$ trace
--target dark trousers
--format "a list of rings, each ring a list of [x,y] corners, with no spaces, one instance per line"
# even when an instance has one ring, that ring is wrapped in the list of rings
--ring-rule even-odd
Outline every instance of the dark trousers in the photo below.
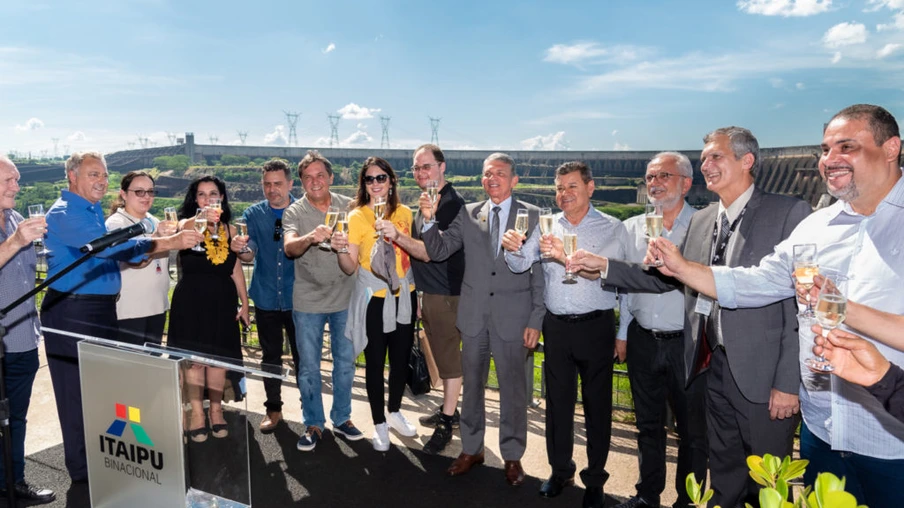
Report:
[[[147,342],[155,344],[161,344],[166,320],[166,312],[151,316],[136,318],[118,320],[119,331],[118,336],[119,341],[131,344],[142,345]]]
[[[389,390],[388,409],[390,413],[399,411],[408,373],[408,364],[414,336],[414,320],[416,315],[417,305],[415,293],[411,292],[412,323],[404,325],[396,322],[396,330],[384,334],[382,313],[384,298],[372,297],[366,310],[366,331],[368,342],[364,351],[366,364],[365,369],[365,385],[374,424],[385,423],[384,404],[384,367],[388,350],[389,368],[389,376],[388,380]]]
[[[88,477],[87,468],[77,345],[79,339],[45,331],[45,347],[63,438],[65,462],[72,481],[85,481]],[[85,335],[115,340],[117,333],[115,300],[86,300],[64,299],[50,302],[45,298],[41,316],[43,326]]]
[[[38,350],[34,349],[26,352],[6,353],[3,359],[3,371],[9,404],[9,421],[14,477],[16,482],[24,481],[25,452],[26,420],[34,379],[39,367]],[[5,478],[4,462],[0,459],[0,482]],[[0,441],[0,450],[2,450],[2,441]]]
[[[707,469],[707,450],[704,394],[705,390],[705,376],[697,376],[687,388],[685,382],[683,337],[678,337],[658,340],[633,320],[628,328],[627,355],[628,372],[634,404],[638,433],[639,479],[636,485],[637,493],[649,504],[658,505],[666,481],[667,406],[670,402],[676,420],[679,443],[675,486],[678,497],[675,506],[687,506],[691,503],[686,491],[685,480],[689,473],[694,473],[698,482],[705,480]]]
[[[799,421],[797,417],[771,421],[768,403],[754,403],[745,398],[735,383],[724,348],[718,347],[713,352],[706,382],[706,412],[711,483],[714,495],[708,506],[719,505],[723,507],[744,506],[744,502],[758,506],[759,487],[750,477],[746,460],[749,455],[761,456],[768,453],[781,458],[791,455],[793,450],[793,435]]]
[[[547,456],[554,475],[566,478],[573,477],[576,467],[572,459],[574,440],[574,416],[577,393],[577,377],[581,378],[582,398],[584,407],[588,465],[580,474],[585,487],[603,486],[609,475],[605,469],[610,447],[612,407],[612,384],[615,331],[614,311],[608,309],[599,317],[577,322],[564,321],[547,312],[543,324],[545,360],[544,369],[547,385],[546,432]]]
[[[255,308],[255,315],[262,354],[262,363],[265,369],[268,364],[279,368],[274,372],[278,373],[282,366],[283,345],[285,341],[283,331],[288,335],[293,362],[293,368],[297,374],[299,361],[297,347],[295,341],[295,325],[291,311],[271,311]],[[267,412],[280,412],[283,403],[281,399],[281,380],[270,378],[264,378],[263,382],[266,395],[265,407]]]

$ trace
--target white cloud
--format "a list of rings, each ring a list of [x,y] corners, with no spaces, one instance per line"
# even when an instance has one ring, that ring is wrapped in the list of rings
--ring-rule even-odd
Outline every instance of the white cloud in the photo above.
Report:
[[[578,65],[585,62],[593,63],[614,62],[623,62],[632,61],[647,55],[652,52],[649,48],[627,45],[617,45],[606,47],[596,42],[580,42],[573,44],[556,44],[547,49],[543,61],[553,63]]]
[[[272,145],[283,146],[287,145],[288,141],[287,137],[286,128],[284,125],[278,125],[274,127],[274,131],[270,133],[265,135],[263,141],[264,145]]]
[[[373,139],[366,131],[358,130],[342,141],[342,145],[346,146],[353,145],[362,145],[369,144]]]
[[[44,127],[44,122],[38,118],[32,117],[27,120],[23,125],[16,125],[15,129],[20,132],[31,131],[37,130]]]
[[[616,129],[612,131],[611,134],[613,136],[617,135],[618,132],[620,132]]]
[[[893,23],[887,24],[880,24],[876,26],[876,30],[879,32],[887,30],[904,30],[904,12],[899,12],[894,15]]]
[[[867,31],[865,25],[858,23],[853,23],[843,22],[832,27],[824,34],[823,43],[827,48],[835,48],[864,43],[867,38]]]
[[[887,44],[877,52],[877,58],[884,58],[890,55],[894,52],[901,48],[902,44],[892,43]]]
[[[356,126],[357,129],[361,130],[365,130],[367,129],[367,125],[365,123],[361,122],[359,122]]]
[[[564,140],[565,132],[563,131],[558,131],[558,132],[546,135],[540,135],[520,141],[520,145],[523,150],[569,150],[568,142]]]
[[[798,90],[803,90],[807,87],[806,86],[803,82],[798,82],[795,84],[795,88]]]
[[[883,8],[888,8],[893,10],[897,10],[904,9],[904,0],[867,0],[867,7],[863,10],[866,12],[873,12],[879,10]]]
[[[336,49],[336,45],[334,43],[330,42],[327,47],[322,50],[322,54],[326,54],[330,53]]]
[[[356,119],[354,120],[373,118],[374,113],[378,113],[382,110],[379,108],[368,108],[360,106],[354,103],[350,103],[336,111],[341,115],[342,119]]]
[[[769,81],[772,87],[775,88],[782,88],[784,85],[784,80],[780,78],[770,78]]]
[[[840,52],[835,52],[831,60],[831,64],[836,64],[841,61],[842,57],[842,53]]]
[[[756,14],[768,16],[797,17],[804,17],[822,13],[828,11],[832,4],[832,0],[739,0],[736,5],[740,10],[749,14]]]
[[[85,134],[81,131],[76,131],[67,137],[67,141],[74,142],[81,142],[86,140],[87,139]]]
[[[631,149],[631,147],[627,144],[616,141],[613,146],[613,150],[618,151],[627,151]]]

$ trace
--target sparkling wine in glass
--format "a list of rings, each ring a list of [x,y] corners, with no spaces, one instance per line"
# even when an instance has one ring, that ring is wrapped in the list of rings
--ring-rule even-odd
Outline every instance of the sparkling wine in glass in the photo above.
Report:
[[[807,292],[807,305],[805,310],[801,311],[798,315],[802,317],[815,317],[809,292],[814,283],[814,278],[819,272],[817,261],[817,248],[816,244],[799,244],[793,246],[793,258],[794,276],[797,284],[805,288]]]
[[[325,225],[334,231],[337,223],[338,217],[339,212],[337,207],[329,207],[329,208],[325,216]],[[322,249],[328,250],[331,248],[330,243],[330,239],[328,238],[319,243],[319,247]]]
[[[386,206],[386,201],[385,197],[374,197],[374,209],[375,221],[383,220],[385,212]],[[375,236],[382,237],[382,232],[375,234]]]
[[[207,218],[205,209],[199,208],[194,219],[194,229],[199,233],[203,234],[207,227]],[[201,247],[201,241],[194,247],[191,250],[198,252],[205,252],[205,248]]]
[[[221,200],[220,198],[210,198],[208,202],[208,208],[221,212],[222,209]],[[211,237],[215,240],[218,240],[218,228],[219,222],[215,220],[214,226]]]
[[[335,231],[341,233],[348,233],[348,223],[347,212],[338,212],[336,225],[335,227]],[[347,247],[342,248],[336,252],[343,253],[349,253]]]
[[[564,252],[566,256],[570,256],[578,250],[577,243],[577,233],[572,231],[566,231],[563,236]],[[576,278],[573,272],[566,268],[565,278],[564,276],[563,284],[576,284],[577,282]]]
[[[34,205],[29,205],[28,208],[29,218],[45,218],[45,212],[42,204],[36,204]],[[33,241],[34,246],[37,250],[37,255],[45,255],[49,252],[44,246],[43,238],[38,238]]]
[[[652,239],[660,238],[663,227],[663,211],[661,205],[649,203],[645,207],[645,229],[647,238]],[[651,266],[662,266],[662,260],[656,259]]]
[[[841,325],[846,316],[847,299],[845,295],[843,285],[847,282],[844,276],[823,274],[826,278],[819,292],[815,310],[815,319],[823,329],[822,335],[826,338],[831,330]],[[823,356],[819,355],[807,359],[805,363],[811,370],[819,372],[830,372],[835,369]]]
[[[436,222],[436,209],[439,196],[439,182],[435,180],[430,180],[427,184],[426,191],[432,207],[433,211],[432,217],[430,221],[431,223]]]
[[[235,224],[237,231],[237,235],[243,237],[248,237],[248,233],[247,222],[243,219],[236,219]],[[250,248],[247,245],[241,249],[240,253],[245,253],[250,252]]]
[[[539,223],[541,235],[547,235],[552,234],[553,229],[554,225],[554,216],[550,208],[541,208],[539,218]],[[549,257],[545,252],[541,253],[541,257],[545,258]]]

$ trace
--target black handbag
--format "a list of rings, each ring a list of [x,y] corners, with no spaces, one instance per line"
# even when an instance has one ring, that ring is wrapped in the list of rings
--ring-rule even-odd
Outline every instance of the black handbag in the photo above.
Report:
[[[409,366],[407,384],[413,395],[417,396],[428,393],[431,389],[431,380],[425,356],[419,346],[419,338],[415,335],[409,358]]]

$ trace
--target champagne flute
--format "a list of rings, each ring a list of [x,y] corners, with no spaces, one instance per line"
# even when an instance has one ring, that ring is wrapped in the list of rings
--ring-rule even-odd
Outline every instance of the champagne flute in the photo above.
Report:
[[[660,237],[663,227],[663,213],[661,204],[654,204],[650,203],[645,206],[645,231],[648,239],[655,239]],[[662,266],[662,262],[660,259],[656,259],[651,266]]]
[[[571,256],[578,250],[577,241],[577,233],[572,230],[570,231],[566,231],[563,236],[564,252],[566,256]],[[574,274],[570,269],[566,269],[564,281],[563,279],[562,284],[576,284],[577,282]]]
[[[348,223],[347,212],[342,212],[338,212],[336,224],[335,231],[341,233],[348,233]],[[347,247],[342,248],[336,252],[343,253],[349,253]]]
[[[426,191],[430,200],[433,209],[433,213],[431,218],[430,223],[436,223],[436,207],[438,199],[439,185],[438,181],[434,180],[430,180],[427,184]]]
[[[374,197],[374,207],[373,209],[375,217],[375,222],[384,219],[385,210],[386,206],[386,201],[385,197]],[[382,237],[382,230],[374,235],[376,237]]]
[[[517,210],[516,218],[514,226],[515,231],[520,235],[526,239],[526,234],[528,230],[529,223],[529,219],[528,210],[522,208]],[[522,252],[520,246],[518,252]]]
[[[208,202],[208,208],[221,212],[221,198],[210,198]],[[218,234],[218,228],[219,222],[217,219],[214,223],[214,227],[211,236],[212,239],[217,240],[219,239]]]
[[[28,208],[29,218],[45,218],[45,212],[42,204],[36,204],[34,205],[29,205]],[[43,238],[38,238],[33,241],[34,246],[37,250],[37,255],[45,255],[49,252],[44,245]]]
[[[237,229],[237,236],[248,237],[247,222],[243,219],[238,219],[234,222]],[[250,248],[246,245],[241,249],[240,253],[245,253],[250,252]]]
[[[539,223],[541,235],[547,235],[552,234],[554,225],[554,217],[551,208],[541,208],[539,218]],[[550,256],[544,252],[541,253],[541,258],[547,258]]]
[[[817,261],[817,244],[799,244],[793,246],[793,258],[794,276],[797,284],[803,287],[807,290],[807,304],[806,309],[800,312],[797,316],[814,318],[815,317],[809,292],[813,285],[814,276],[819,273]]]
[[[337,223],[338,217],[338,207],[330,207],[326,213],[325,218],[325,225],[334,231]],[[331,250],[330,239],[328,238],[319,243],[319,248],[326,250]]]
[[[825,280],[820,290],[815,311],[815,319],[823,329],[822,335],[826,338],[831,330],[840,326],[846,316],[847,299],[844,293],[844,286],[847,280],[845,276],[834,274],[824,274]],[[812,370],[818,372],[830,372],[835,369],[823,356],[818,355],[805,360],[805,364]]]
[[[205,209],[199,208],[196,213],[194,220],[194,229],[202,235],[207,228],[207,218]],[[205,252],[205,249],[201,245],[201,240],[197,245],[190,250],[197,252]]]
[[[175,207],[166,207],[164,210],[164,220],[161,225],[162,229],[161,234],[170,235],[175,234],[178,228],[178,216]]]

